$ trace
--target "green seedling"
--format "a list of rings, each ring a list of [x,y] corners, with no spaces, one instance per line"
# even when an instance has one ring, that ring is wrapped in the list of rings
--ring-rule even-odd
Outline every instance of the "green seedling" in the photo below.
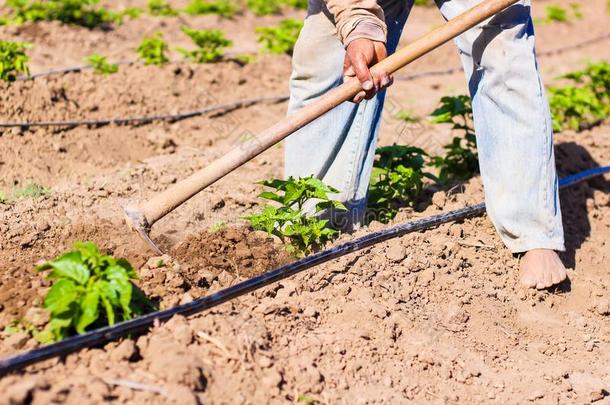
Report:
[[[184,26],[180,29],[192,39],[198,48],[194,50],[187,50],[179,48],[178,51],[184,55],[188,59],[198,63],[205,63],[214,62],[220,59],[224,53],[224,48],[232,45],[231,41],[225,38],[224,33],[219,30],[194,30]]]
[[[43,330],[35,333],[35,337],[44,344],[61,340],[76,333],[81,334],[91,327],[98,327],[112,325],[121,320],[127,320],[144,312],[151,305],[142,294],[132,283],[139,277],[128,261],[101,254],[96,245],[90,242],[78,242],[74,244],[74,250],[66,253],[37,267],[37,272],[48,272],[47,277],[52,280],[52,285],[45,297],[43,307],[50,312],[50,321]]]
[[[568,13],[566,9],[560,6],[556,5],[549,5],[545,7],[546,16],[545,21],[550,22],[566,22],[568,19]]]
[[[178,11],[172,8],[171,4],[164,0],[149,0],[147,6],[148,4],[148,10],[151,15],[156,16],[176,16],[179,14]]]
[[[223,221],[219,221],[210,227],[209,230],[210,233],[216,233],[226,228],[227,226],[225,222]]]
[[[451,124],[454,131],[463,132],[462,136],[457,136],[453,138],[452,142],[444,146],[446,153],[444,157],[437,156],[432,158],[432,165],[439,169],[438,179],[440,183],[445,183],[457,180],[461,181],[469,179],[479,170],[478,161],[478,154],[476,148],[476,140],[474,129],[471,99],[465,95],[444,97],[441,100],[441,106],[431,113],[433,123],[444,124],[442,123]]]
[[[146,38],[145,37],[137,49],[137,52],[141,60],[143,60],[146,65],[161,65],[167,63],[168,59],[166,53],[168,49],[168,45],[163,38],[163,33],[157,32]]]
[[[419,6],[430,6],[433,4],[433,0],[415,0],[414,5]]]
[[[422,119],[414,113],[410,111],[405,110],[401,110],[396,114],[396,118],[402,121],[409,123],[416,123],[418,122]]]
[[[0,204],[5,204],[7,203],[7,199],[5,194],[4,193],[0,191]]]
[[[36,183],[32,182],[27,182],[23,187],[17,187],[12,190],[12,199],[14,200],[26,198],[38,198],[50,194],[50,189]]]
[[[216,14],[222,17],[232,17],[239,11],[236,4],[229,0],[217,0],[213,1],[207,0],[192,0],[186,7],[184,10],[188,15],[195,15]]]
[[[143,12],[144,11],[140,8],[134,7],[129,7],[120,11],[120,15],[122,16],[126,16],[132,19],[136,19],[140,17]]]
[[[584,69],[561,76],[560,79],[567,79],[573,83],[569,86],[549,87],[549,101],[553,122],[553,129],[557,132],[565,129],[580,130],[594,126],[610,116],[610,63],[603,61],[595,63],[591,63]]]
[[[282,3],[292,7],[298,9],[306,10],[308,7],[308,1],[306,0],[282,0]]]
[[[247,0],[247,5],[248,9],[256,15],[261,16],[267,15],[278,14],[281,10],[281,4],[280,0]]]
[[[258,34],[258,42],[262,43],[263,49],[269,52],[280,54],[285,53],[291,55],[300,31],[303,26],[303,22],[295,19],[285,19],[280,22],[278,26],[274,27],[259,27],[255,29]]]
[[[398,212],[399,208],[406,206],[412,206],[416,197],[422,190],[424,177],[434,178],[430,174],[423,171],[426,154],[423,150],[411,146],[394,145],[377,148],[371,178],[368,195],[368,210],[372,217],[381,222],[386,223],[393,219]]]
[[[100,0],[50,0],[42,1],[36,0],[32,1],[26,0],[8,0],[6,4],[12,11],[11,19],[13,23],[19,24],[28,21],[59,21],[66,24],[72,24],[92,28],[113,22],[120,23],[122,20],[122,14],[111,12],[102,7],[96,7]]]
[[[9,81],[15,81],[19,73],[29,75],[29,71],[28,64],[29,58],[24,51],[31,45],[25,43],[5,41],[0,40],[0,80]]]
[[[276,202],[280,206],[264,205],[262,212],[245,217],[253,229],[264,231],[271,235],[275,235],[285,242],[289,242],[289,250],[299,256],[303,256],[309,253],[314,249],[323,245],[338,235],[338,231],[327,227],[328,220],[319,218],[315,215],[330,209],[345,211],[346,207],[341,202],[331,199],[327,194],[340,192],[334,188],[313,177],[295,179],[291,177],[287,180],[279,180],[263,181],[258,183],[276,191],[265,191],[258,197]],[[314,214],[305,213],[306,205],[313,205]]]
[[[108,75],[116,73],[118,70],[118,64],[113,64],[108,62],[106,57],[98,54],[92,54],[85,59],[87,63],[88,63],[92,66],[93,70],[96,74]]]

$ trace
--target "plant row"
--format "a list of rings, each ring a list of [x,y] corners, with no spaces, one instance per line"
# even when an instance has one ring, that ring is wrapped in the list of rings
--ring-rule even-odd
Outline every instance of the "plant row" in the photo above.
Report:
[[[232,46],[232,41],[226,38],[224,33],[220,30],[197,30],[184,26],[180,29],[191,39],[194,45],[193,49],[174,48],[187,60],[197,63],[209,63],[218,61],[222,59],[226,48]],[[300,20],[286,19],[279,22],[278,26],[270,27],[258,27],[256,31],[258,36],[258,42],[262,44],[263,52],[280,54],[284,53],[291,54],[303,24]],[[26,43],[6,41],[0,40],[0,80],[9,81],[14,81],[19,74],[29,76],[28,58],[26,51],[33,45]],[[148,65],[161,65],[169,62],[168,54],[170,47],[160,31],[144,38],[136,49],[139,59]],[[111,74],[118,72],[118,65],[108,61],[107,57],[94,53],[85,59],[91,65],[96,73],[103,74]],[[254,56],[250,55],[239,55],[233,59],[240,63],[247,63],[253,60]]]

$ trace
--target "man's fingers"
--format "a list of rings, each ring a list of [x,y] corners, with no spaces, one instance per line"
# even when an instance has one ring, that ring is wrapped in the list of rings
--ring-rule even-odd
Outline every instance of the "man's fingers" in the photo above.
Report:
[[[366,58],[363,54],[358,54],[356,58],[352,59],[352,66],[355,72],[356,76],[361,83],[363,89],[366,93],[367,97],[372,96],[375,91],[375,84],[371,75]]]

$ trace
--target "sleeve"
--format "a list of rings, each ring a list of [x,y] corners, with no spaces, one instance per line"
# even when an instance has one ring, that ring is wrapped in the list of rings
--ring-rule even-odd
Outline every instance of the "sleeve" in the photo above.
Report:
[[[361,38],[365,38],[385,43],[386,42],[387,28],[383,10],[379,5],[376,0],[325,0],[328,9],[334,17],[338,36],[342,42],[346,47],[351,41]]]

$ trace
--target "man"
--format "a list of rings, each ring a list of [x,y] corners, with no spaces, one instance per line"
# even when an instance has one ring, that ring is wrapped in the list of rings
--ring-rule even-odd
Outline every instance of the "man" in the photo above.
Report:
[[[513,253],[524,253],[521,262],[521,280],[524,285],[541,289],[555,285],[566,279],[566,271],[556,252],[565,249],[553,149],[551,118],[544,90],[537,68],[534,47],[534,36],[529,0],[523,0],[457,38],[456,42],[465,71],[473,107],[481,173],[483,179],[488,213],[504,243]],[[344,103],[287,139],[285,146],[286,176],[315,176],[342,191],[338,198],[347,203],[351,225],[356,228],[363,222],[368,188],[386,87],[391,84],[392,78],[385,72],[374,78],[368,68],[395,50],[414,0],[309,0],[308,14],[294,50],[289,114],[346,80],[359,80],[364,90],[356,96],[353,103]],[[452,19],[476,4],[479,0],[436,0],[441,12],[446,19]]]

